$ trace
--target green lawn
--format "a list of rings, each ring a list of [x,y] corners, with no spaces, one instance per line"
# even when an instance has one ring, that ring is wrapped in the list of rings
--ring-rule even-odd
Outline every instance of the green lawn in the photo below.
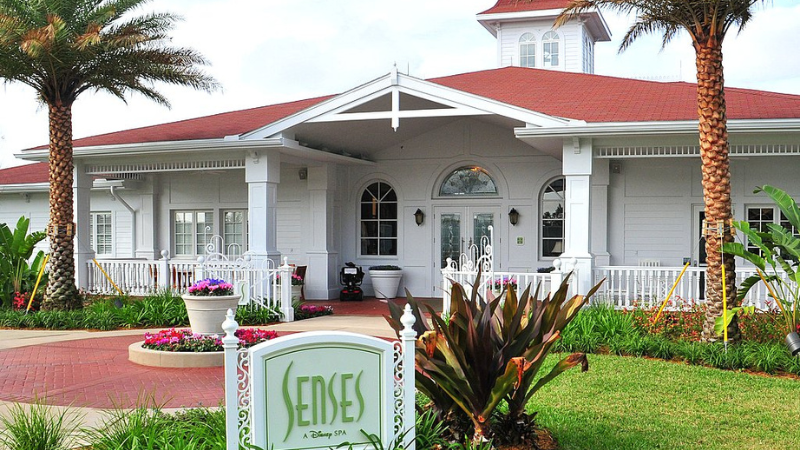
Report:
[[[602,355],[589,355],[590,369],[586,374],[571,369],[543,388],[534,397],[529,410],[538,412],[537,422],[552,431],[563,450],[640,449],[739,449],[800,450],[800,380],[768,377],[648,359]]]

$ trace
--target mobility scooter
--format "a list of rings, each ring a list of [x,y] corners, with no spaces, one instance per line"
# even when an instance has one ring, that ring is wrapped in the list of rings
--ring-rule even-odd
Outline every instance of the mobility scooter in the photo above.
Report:
[[[364,273],[361,267],[351,262],[347,262],[340,272],[340,284],[345,287],[340,291],[340,301],[359,301],[363,300],[363,291],[360,286],[364,277]]]

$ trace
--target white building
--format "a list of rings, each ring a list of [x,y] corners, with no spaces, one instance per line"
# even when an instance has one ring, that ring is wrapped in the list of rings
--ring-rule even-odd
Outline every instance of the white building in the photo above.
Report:
[[[313,300],[338,297],[340,267],[349,260],[363,266],[392,263],[404,269],[402,285],[419,297],[440,296],[442,261],[457,255],[494,225],[496,271],[533,272],[552,265],[556,257],[574,258],[583,289],[599,269],[642,264],[679,267],[687,260],[702,266],[700,237],[703,207],[694,84],[653,82],[593,75],[595,42],[609,41],[609,30],[598,12],[553,31],[550,25],[566,1],[554,0],[528,3],[500,0],[496,6],[478,15],[478,21],[498,38],[498,68],[423,81],[394,71],[341,94],[221,114],[80,139],[74,142],[78,271],[81,284],[86,285],[90,260],[157,260],[166,249],[174,260],[196,261],[210,235],[219,235],[256,259],[287,257],[290,262],[308,266],[305,296]],[[726,88],[735,218],[758,223],[780,220],[780,213],[762,196],[751,194],[755,185],[773,184],[800,195],[800,96]],[[43,230],[47,221],[47,167],[39,164],[0,171],[0,222],[15,223],[19,215],[31,216],[33,226]],[[18,157],[31,161],[47,161],[47,147],[23,150]],[[421,225],[414,221],[418,209],[424,215]],[[519,214],[515,225],[508,218],[512,210]],[[369,277],[363,286],[371,293]]]

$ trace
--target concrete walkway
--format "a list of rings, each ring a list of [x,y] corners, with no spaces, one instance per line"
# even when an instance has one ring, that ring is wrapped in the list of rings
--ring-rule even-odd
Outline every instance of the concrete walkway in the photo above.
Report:
[[[84,426],[98,426],[111,408],[131,408],[145,404],[156,405],[167,411],[181,408],[202,406],[214,407],[222,404],[224,392],[224,376],[222,367],[184,369],[141,367],[128,361],[127,346],[142,339],[144,332],[160,329],[139,329],[104,332],[85,331],[0,330],[0,414],[5,415],[15,402],[27,407],[38,400],[59,411],[66,407],[80,416]],[[273,325],[264,328],[276,330],[281,334],[319,330],[347,331],[394,339],[395,335],[383,317],[374,315],[337,315]]]

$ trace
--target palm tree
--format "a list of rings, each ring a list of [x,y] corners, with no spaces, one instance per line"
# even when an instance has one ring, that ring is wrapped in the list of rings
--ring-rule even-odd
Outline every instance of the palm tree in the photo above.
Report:
[[[49,114],[49,136],[50,221],[47,231],[50,241],[49,279],[44,307],[51,309],[72,309],[81,307],[75,282],[75,269],[73,255],[73,185],[72,106],[79,95],[89,90],[109,92],[123,100],[128,92],[137,92],[159,103],[169,106],[168,100],[155,89],[153,82],[165,82],[210,91],[217,87],[216,82],[197,68],[207,62],[194,50],[169,46],[168,32],[179,18],[167,13],[131,14],[149,0],[0,0],[0,77],[6,81],[23,83],[34,88],[41,102],[47,105]]]
[[[716,318],[722,315],[722,257],[720,250],[722,242],[733,242],[730,226],[732,217],[727,123],[724,87],[722,44],[729,29],[735,26],[741,29],[752,17],[751,8],[761,0],[572,0],[556,20],[556,27],[586,11],[601,8],[605,8],[624,14],[636,13],[637,18],[622,40],[619,51],[624,51],[640,36],[650,33],[662,33],[662,46],[666,46],[680,31],[685,31],[691,39],[696,55],[697,87],[697,101],[699,117],[699,137],[705,217],[710,228],[716,229],[722,225],[723,234],[709,232],[706,236],[707,270],[707,288],[706,297],[708,305],[702,336],[703,340],[718,340],[714,328]],[[725,280],[732,301],[735,297],[735,263],[733,258],[724,258]],[[736,341],[740,335],[735,317],[729,326],[729,338]]]

